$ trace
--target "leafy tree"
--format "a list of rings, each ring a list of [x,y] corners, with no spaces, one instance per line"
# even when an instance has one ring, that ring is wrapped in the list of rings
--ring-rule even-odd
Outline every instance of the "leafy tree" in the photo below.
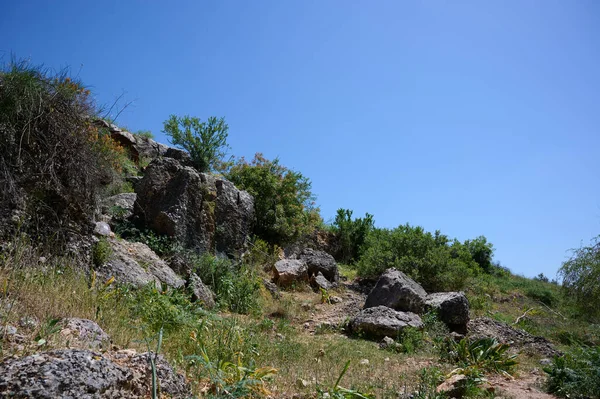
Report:
[[[344,262],[353,262],[359,259],[362,252],[362,248],[369,232],[373,229],[374,225],[373,215],[366,213],[364,218],[357,218],[352,221],[352,210],[339,208],[337,212],[333,225],[340,244],[341,260]]]
[[[493,245],[487,241],[486,236],[480,236],[472,240],[466,240],[465,245],[468,249],[474,261],[487,273],[491,272],[492,266],[492,261],[494,250]]]
[[[171,115],[164,123],[163,132],[171,137],[171,143],[188,151],[196,168],[201,172],[206,172],[213,171],[215,167],[224,157],[229,147],[226,142],[228,135],[228,127],[223,118],[209,117],[207,122],[202,122],[199,118],[187,116],[179,117],[175,115]]]
[[[564,262],[558,272],[563,281],[563,286],[569,297],[573,299],[577,306],[591,319],[596,319],[600,318],[600,235],[593,240],[589,246],[582,246],[581,248],[572,250],[572,256],[568,261]]]
[[[311,182],[299,172],[293,171],[280,164],[278,159],[270,161],[258,152],[250,163],[243,158],[238,159],[226,174],[226,177],[238,187],[247,191],[255,197],[255,234],[271,244],[284,245],[312,230],[321,221],[318,210],[315,206],[315,197],[311,191]]]

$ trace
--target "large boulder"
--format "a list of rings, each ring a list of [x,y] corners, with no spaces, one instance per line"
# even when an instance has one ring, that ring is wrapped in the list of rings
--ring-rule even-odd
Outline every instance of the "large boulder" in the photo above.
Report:
[[[397,269],[392,268],[385,271],[381,276],[374,287],[369,294],[364,305],[364,309],[379,306],[385,306],[396,310],[416,313],[420,314],[424,311],[427,294],[421,286]]]
[[[466,334],[467,325],[469,321],[469,303],[466,295],[462,292],[442,292],[428,295],[426,299],[426,306],[437,311],[439,319],[448,325],[451,330]]]
[[[274,266],[274,279],[277,284],[281,286],[288,286],[298,282],[304,282],[308,281],[308,268],[305,262],[297,259],[284,259],[276,262]]]
[[[195,249],[199,253],[220,251],[230,255],[238,253],[244,249],[251,230],[254,212],[254,201],[251,195],[244,191],[238,190],[232,183],[209,174],[201,173],[191,167],[182,165],[179,161],[171,158],[157,158],[146,169],[144,178],[136,186],[137,197],[134,212],[146,225],[158,233],[174,237],[186,247]]]
[[[134,243],[123,240],[112,238],[108,239],[111,251],[108,260],[101,265],[97,266],[95,270],[99,277],[106,280],[113,276],[118,283],[130,284],[139,287],[152,282],[160,283],[164,283],[171,287],[176,288],[180,287],[184,285],[184,280],[180,277],[161,259],[146,245],[142,243]]]
[[[122,193],[106,198],[101,203],[101,210],[104,217],[104,220],[108,222],[123,220],[129,218],[133,213],[134,204],[136,200],[137,196],[135,193]]]
[[[339,278],[338,266],[333,256],[323,251],[316,250],[309,248],[305,248],[298,256],[298,258],[307,264],[309,276],[316,276],[320,273],[331,283],[335,284],[338,282]]]
[[[215,296],[211,289],[202,282],[201,278],[194,273],[192,273],[188,279],[187,284],[192,294],[192,300],[194,301],[201,302],[205,308],[212,309],[215,305]]]
[[[73,318],[68,318],[61,321],[62,327],[60,332],[60,336],[68,341],[70,347],[75,347],[87,349],[106,349],[110,343],[110,338],[97,323],[89,319]]]
[[[124,351],[102,354],[88,350],[74,349],[63,349],[40,353],[21,358],[9,358],[0,363],[0,397],[89,399],[94,398],[148,398],[151,393],[151,373],[148,353],[138,354],[133,351]],[[183,375],[176,373],[163,357],[159,356],[157,360],[157,374],[162,394],[172,398],[187,398],[192,395]]]
[[[371,338],[380,339],[386,337],[397,337],[399,333],[407,327],[422,328],[423,324],[419,316],[410,312],[400,312],[384,306],[377,306],[369,308],[363,310],[351,320],[350,325],[351,329],[354,333],[361,334]]]

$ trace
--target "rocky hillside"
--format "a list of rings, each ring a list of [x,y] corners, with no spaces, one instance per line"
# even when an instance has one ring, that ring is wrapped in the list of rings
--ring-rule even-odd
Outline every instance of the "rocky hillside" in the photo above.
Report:
[[[163,145],[144,134],[134,134],[98,117],[84,86],[65,77],[49,77],[35,69],[17,68],[0,73],[0,143],[5,150],[0,156],[0,186],[6,187],[0,199],[0,397],[67,398],[225,397],[318,398],[439,398],[479,397],[532,398],[571,397],[600,397],[595,382],[600,326],[580,312],[558,284],[516,276],[493,261],[493,246],[483,237],[463,242],[407,224],[394,229],[376,229],[371,215],[354,219],[350,210],[340,210],[332,226],[324,224],[315,207],[307,178],[261,156],[206,171],[198,167],[197,153]]]

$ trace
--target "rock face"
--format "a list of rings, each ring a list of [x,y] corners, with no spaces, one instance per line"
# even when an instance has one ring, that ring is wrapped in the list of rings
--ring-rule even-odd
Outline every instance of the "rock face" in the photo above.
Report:
[[[425,308],[425,302],[427,294],[423,288],[417,283],[398,270],[392,268],[385,271],[379,279],[376,285],[369,294],[364,305],[365,309],[378,306],[385,306],[396,310],[416,313],[421,314]]]
[[[463,292],[444,292],[442,293],[436,293],[428,295],[426,299],[426,306],[433,309],[436,309],[440,320],[447,324],[450,329],[457,332],[466,333],[467,325],[469,321],[469,303],[467,298]]]
[[[361,310],[359,314],[352,319],[350,325],[353,332],[366,335],[373,338],[396,337],[404,328],[409,327],[422,328],[423,324],[419,316],[410,312],[400,312],[384,306],[377,306]]]
[[[203,303],[205,308],[211,309],[215,306],[215,302],[214,293],[202,282],[201,278],[194,273],[192,273],[189,278],[187,282],[188,286],[192,293],[192,300],[197,301]]]
[[[235,254],[242,250],[247,242],[247,238],[250,233],[254,214],[254,202],[252,196],[246,192],[239,190],[231,183],[208,174],[200,173],[172,158],[156,158],[146,169],[144,178],[136,186],[137,199],[135,205],[134,213],[151,228],[158,233],[177,238],[184,246],[195,249],[199,253],[220,251],[229,254]]]
[[[298,258],[306,263],[308,267],[308,272],[310,276],[316,276],[320,273],[331,283],[336,284],[339,279],[338,267],[334,257],[325,252],[308,248],[306,248],[299,254]]]
[[[164,283],[172,287],[177,288],[184,285],[184,280],[180,277],[161,259],[146,245],[142,243],[134,243],[111,238],[108,241],[113,252],[106,263],[96,268],[97,275],[106,280],[113,276],[118,283],[127,283],[138,287],[143,286],[151,282]]]
[[[69,340],[71,346],[75,346],[81,348],[99,349],[108,347],[111,338],[104,332],[100,326],[91,320],[78,318],[69,318],[62,321],[63,328],[60,332],[61,336]]]
[[[123,351],[112,354],[101,354],[87,350],[67,349],[41,353],[21,358],[9,358],[0,364],[0,397],[57,398],[144,398],[149,396],[151,390],[148,354],[137,354],[132,351]],[[176,374],[164,358],[159,357],[157,366],[161,392],[173,398],[187,398],[191,394],[183,376]]]
[[[138,135],[135,135],[103,120],[95,120],[95,124],[106,129],[110,132],[111,138],[125,148],[129,153],[132,159],[136,162],[138,162],[140,158],[153,159],[160,156],[164,156],[169,148],[168,146],[159,143],[149,138]]]
[[[107,221],[109,223],[113,220],[123,220],[132,216],[134,204],[137,196],[135,193],[122,193],[107,198],[102,201],[101,210]]]
[[[281,286],[288,286],[296,282],[304,282],[308,280],[308,268],[305,262],[295,259],[284,259],[276,262],[274,266],[275,282]]]

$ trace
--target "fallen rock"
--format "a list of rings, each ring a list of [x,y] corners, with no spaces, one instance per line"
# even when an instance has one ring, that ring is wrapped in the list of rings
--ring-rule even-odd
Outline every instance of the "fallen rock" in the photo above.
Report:
[[[436,388],[436,392],[441,393],[446,393],[447,397],[454,398],[462,398],[466,391],[467,386],[466,385],[467,380],[465,375],[461,374],[454,374],[447,379]]]
[[[69,341],[71,347],[74,347],[90,349],[98,349],[107,347],[110,343],[110,338],[97,323],[87,319],[75,318],[67,318],[62,321],[62,328],[60,332],[61,336]]]
[[[456,331],[460,333],[466,333],[467,327],[469,320],[469,303],[466,295],[462,292],[445,292],[441,293],[436,293],[428,295],[426,299],[426,307],[437,310],[438,317],[442,321],[449,327],[451,331]]]
[[[327,290],[333,288],[333,285],[325,278],[321,272],[319,272],[316,276],[312,276],[310,281],[312,286],[318,289],[322,289]]]
[[[64,349],[40,353],[21,358],[9,358],[0,363],[0,397],[45,398],[145,398],[150,396],[151,386],[151,375],[148,358],[149,354],[137,354],[133,351],[124,351],[111,354],[102,354],[88,350],[74,349]],[[176,373],[160,355],[157,360],[157,373],[162,393],[174,398],[186,398],[190,396],[190,390],[183,376]]]
[[[310,276],[316,276],[320,273],[331,283],[335,284],[338,282],[339,278],[338,266],[333,256],[323,251],[315,250],[310,248],[306,248],[299,254],[298,258],[306,263],[308,267],[308,272]]]
[[[108,223],[100,221],[95,223],[94,229],[93,233],[99,236],[108,237],[111,235],[111,229]]]
[[[109,237],[108,241],[112,252],[107,262],[95,269],[98,276],[106,280],[113,276],[118,283],[132,284],[138,288],[152,282],[160,283],[164,283],[173,288],[178,288],[184,285],[184,280],[180,277],[161,259],[146,245],[142,243],[134,243]]]
[[[232,183],[209,174],[201,173],[191,167],[182,165],[179,161],[169,158],[157,158],[146,168],[144,177],[136,187],[137,198],[134,208],[134,214],[155,232],[177,238],[185,247],[194,249],[199,253],[220,251],[229,255],[239,253],[244,249],[251,231],[254,214],[254,201],[251,195],[244,191],[238,190]]]
[[[386,349],[392,347],[394,347],[396,344],[395,340],[387,336],[385,336],[379,344],[379,348],[382,349]]]
[[[214,294],[209,287],[204,284],[201,279],[196,274],[192,273],[189,278],[187,282],[188,286],[192,292],[192,300],[200,302],[204,304],[205,308],[212,309],[215,305],[215,299]]]
[[[396,337],[401,331],[407,327],[422,328],[423,324],[419,316],[413,313],[397,311],[384,306],[377,306],[364,309],[356,316],[351,320],[350,324],[351,330],[355,333],[364,335],[373,338]]]
[[[364,309],[380,306],[385,306],[400,311],[417,313],[419,314],[423,312],[425,308],[425,303],[427,294],[423,288],[417,283],[398,270],[393,268],[385,271],[381,276],[374,287],[369,294],[364,305]]]
[[[300,260],[294,259],[284,259],[276,262],[274,266],[274,278],[276,283],[281,286],[288,286],[297,282],[304,282],[308,281],[308,269],[306,263]]]

